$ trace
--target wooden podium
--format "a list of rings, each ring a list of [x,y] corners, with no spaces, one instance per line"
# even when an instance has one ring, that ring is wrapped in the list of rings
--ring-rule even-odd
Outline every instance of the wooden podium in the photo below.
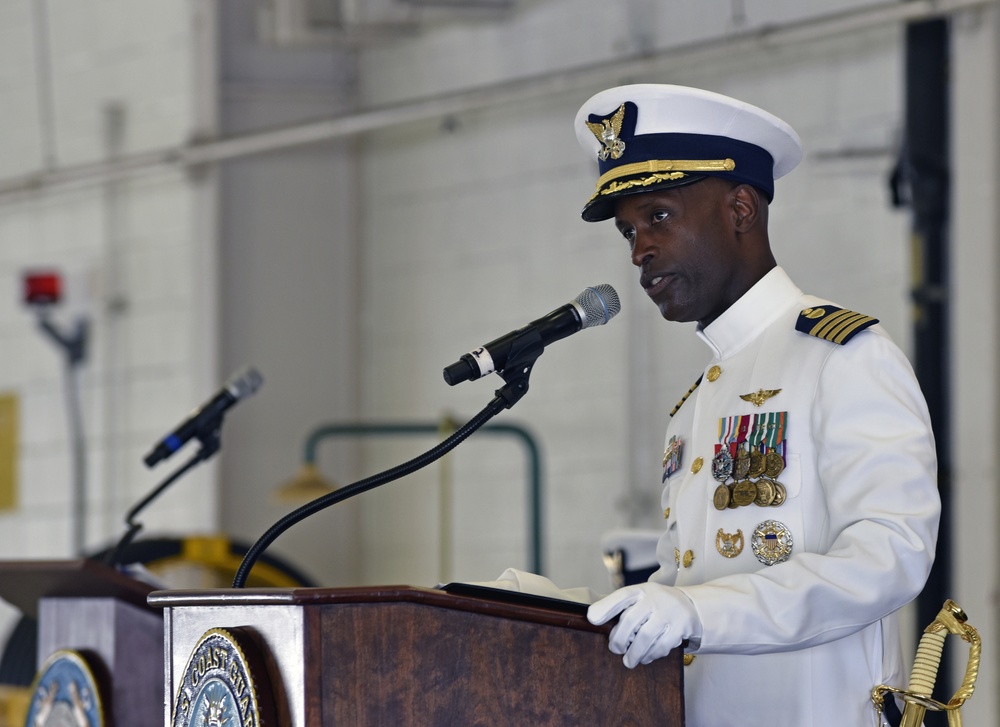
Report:
[[[414,587],[243,589],[200,591],[158,591],[149,595],[149,604],[164,608],[165,670],[164,726],[199,724],[212,709],[217,719],[233,717],[231,724],[313,727],[384,725],[491,725],[619,725],[683,727],[682,654],[678,651],[649,665],[630,670],[607,647],[608,626],[591,626],[578,607],[560,602],[513,603]],[[256,703],[260,714],[250,714]]]
[[[72,658],[92,679],[100,698],[106,723],[114,725],[154,725],[162,716],[163,650],[162,613],[148,606],[145,599],[154,588],[93,560],[67,561],[0,561],[0,597],[38,621],[37,686],[52,693],[53,685],[44,684],[43,668],[56,656]],[[52,698],[60,701],[64,697],[53,693]]]

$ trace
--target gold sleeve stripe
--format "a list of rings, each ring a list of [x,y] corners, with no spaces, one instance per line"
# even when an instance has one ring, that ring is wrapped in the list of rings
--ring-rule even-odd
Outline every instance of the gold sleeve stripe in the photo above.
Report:
[[[828,316],[815,326],[812,335],[833,340],[838,334],[842,330],[853,323],[866,317],[866,316],[851,311],[843,310]]]

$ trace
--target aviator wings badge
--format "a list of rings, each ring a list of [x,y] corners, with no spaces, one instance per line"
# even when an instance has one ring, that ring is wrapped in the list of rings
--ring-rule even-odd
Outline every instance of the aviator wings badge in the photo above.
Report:
[[[770,389],[768,390],[760,389],[754,393],[740,395],[740,399],[751,403],[758,407],[762,406],[764,402],[782,391],[779,389]]]
[[[625,107],[623,103],[610,119],[604,119],[598,123],[586,121],[586,125],[604,146],[598,153],[598,157],[601,161],[605,161],[609,158],[616,160],[623,155],[626,143],[619,138],[625,114]]]

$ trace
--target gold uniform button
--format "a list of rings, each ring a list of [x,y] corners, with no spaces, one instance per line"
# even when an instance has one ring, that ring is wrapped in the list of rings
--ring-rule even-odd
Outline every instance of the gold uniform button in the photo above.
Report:
[[[669,507],[665,509],[664,510],[664,519],[668,519],[671,511]]]
[[[708,370],[707,377],[710,382],[714,382],[721,376],[722,370],[718,365],[714,365]]]
[[[683,654],[683,665],[688,666],[692,664],[696,657],[696,655],[692,654]]]
[[[694,559],[694,555],[691,550],[687,550],[683,556],[683,564],[684,568],[689,568],[692,564]]]
[[[692,463],[691,467],[691,471],[694,475],[698,473],[702,467],[704,462],[702,457],[697,457]]]

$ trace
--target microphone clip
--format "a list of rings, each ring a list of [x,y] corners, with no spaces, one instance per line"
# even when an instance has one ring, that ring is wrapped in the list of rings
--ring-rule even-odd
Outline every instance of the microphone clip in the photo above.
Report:
[[[503,400],[506,409],[510,409],[527,393],[529,386],[529,378],[535,362],[544,350],[544,342],[540,333],[535,327],[531,326],[519,333],[512,343],[505,367],[497,373],[507,384],[494,392],[496,396]]]
[[[216,416],[211,418],[202,426],[197,429],[193,437],[198,441],[201,446],[198,456],[203,460],[207,460],[217,452],[221,446],[221,431],[224,414],[220,413]]]

